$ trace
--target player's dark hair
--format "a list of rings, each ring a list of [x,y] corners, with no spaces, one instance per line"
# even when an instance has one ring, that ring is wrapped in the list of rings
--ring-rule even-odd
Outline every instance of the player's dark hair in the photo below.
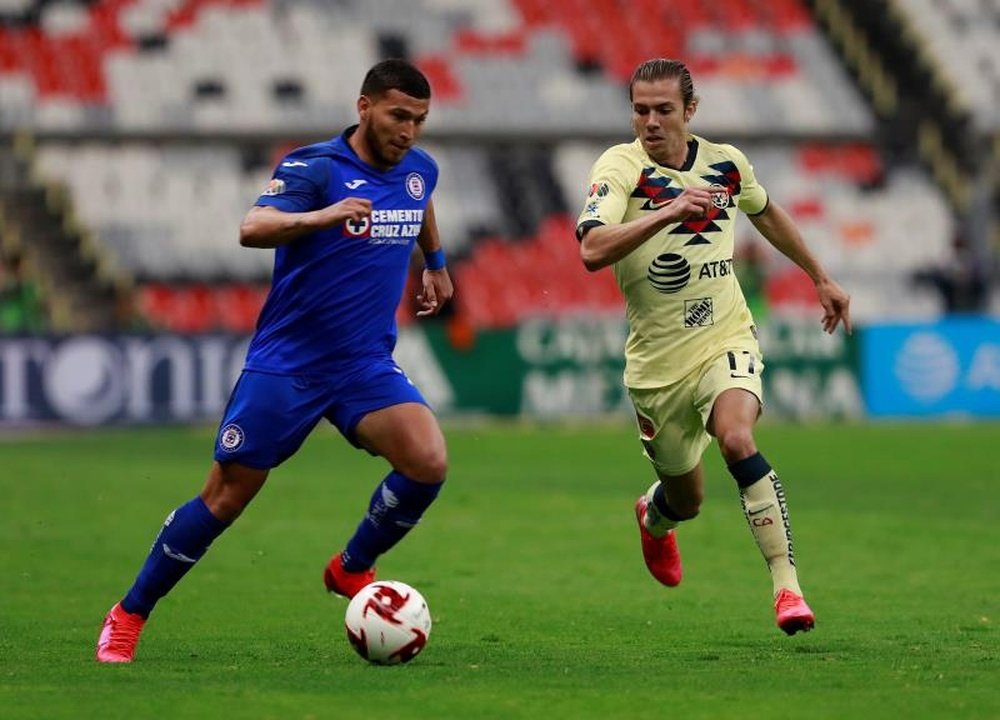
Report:
[[[407,60],[398,58],[390,58],[381,61],[370,68],[364,79],[361,89],[361,94],[370,98],[377,98],[389,91],[395,89],[411,97],[419,99],[428,99],[432,96],[429,82],[423,73]]]
[[[686,107],[696,99],[692,77],[686,65],[678,60],[663,58],[654,58],[641,63],[635,70],[629,84],[629,100],[632,101],[632,92],[634,84],[639,81],[650,82],[666,79],[678,78],[684,107]]]

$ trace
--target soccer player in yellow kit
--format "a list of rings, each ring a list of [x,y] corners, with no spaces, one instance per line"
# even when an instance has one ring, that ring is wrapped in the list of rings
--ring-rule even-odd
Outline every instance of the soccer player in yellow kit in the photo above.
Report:
[[[759,232],[775,247],[801,267],[813,281],[824,311],[822,325],[831,334],[841,322],[850,334],[849,295],[830,278],[807,247],[789,215],[766,195],[745,155],[733,146],[713,143],[690,133],[687,127],[699,104],[687,66],[677,60],[653,59],[639,65],[629,84],[635,142],[613,146],[601,155],[591,171],[589,195],[577,226],[582,262],[591,272],[610,265],[625,297],[629,329],[624,380],[637,414],[639,437],[658,478],[635,505],[644,559],[651,574],[664,585],[677,586],[683,573],[674,528],[697,515],[703,498],[703,454],[713,435],[738,486],[746,519],[771,572],[777,624],[788,635],[811,629],[816,621],[798,583],[784,493],[779,479],[756,447],[752,429],[762,409],[762,362],[754,322],[733,271],[734,225],[738,209],[746,214]]]

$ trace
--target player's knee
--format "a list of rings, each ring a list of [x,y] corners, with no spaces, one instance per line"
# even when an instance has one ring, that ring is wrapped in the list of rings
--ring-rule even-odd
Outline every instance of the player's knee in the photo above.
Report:
[[[201,496],[210,512],[217,518],[225,522],[233,522],[251,502],[266,480],[267,471],[231,466],[225,467],[215,464],[202,491]]]
[[[751,429],[742,427],[737,427],[724,430],[718,434],[717,438],[721,452],[726,462],[730,464],[751,456],[757,451]]]
[[[430,484],[439,484],[445,481],[448,468],[447,454],[443,448],[426,448],[411,454],[400,464],[404,467],[396,468],[405,475],[418,482]]]

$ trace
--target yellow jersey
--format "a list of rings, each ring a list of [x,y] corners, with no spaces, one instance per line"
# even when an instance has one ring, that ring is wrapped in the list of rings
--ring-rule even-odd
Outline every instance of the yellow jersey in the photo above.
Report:
[[[757,181],[747,157],[732,145],[712,143],[692,134],[688,140],[688,156],[680,170],[662,166],[649,157],[638,140],[609,148],[591,168],[589,194],[577,224],[578,237],[594,225],[611,225],[631,221],[662,206],[688,187],[720,187],[728,192],[714,195],[713,206],[705,216],[666,226],[613,266],[613,272],[625,298],[629,333],[625,349],[625,385],[636,389],[667,386],[728,347],[757,347],[754,322],[733,271],[734,231],[737,209],[751,216],[766,210],[768,195]]]

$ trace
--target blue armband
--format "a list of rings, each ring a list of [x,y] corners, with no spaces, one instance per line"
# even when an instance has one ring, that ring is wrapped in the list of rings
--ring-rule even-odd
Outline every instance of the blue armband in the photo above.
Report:
[[[439,248],[434,251],[424,251],[425,269],[430,270],[438,270],[443,269],[446,265],[445,255],[443,249]]]

